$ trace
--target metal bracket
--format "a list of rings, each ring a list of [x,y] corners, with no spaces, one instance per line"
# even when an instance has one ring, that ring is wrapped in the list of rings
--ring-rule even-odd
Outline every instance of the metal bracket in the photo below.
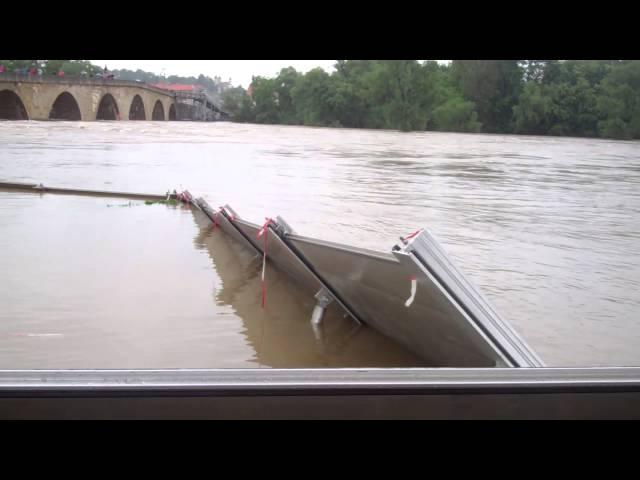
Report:
[[[277,234],[291,254],[298,258],[305,268],[318,282],[322,287],[321,291],[315,296],[317,300],[324,290],[331,300],[335,299],[338,303],[348,314],[355,321],[359,324],[363,323],[355,312],[340,298],[339,293],[334,290],[330,284],[323,279],[308,261],[291,243],[287,236],[295,234],[290,225],[281,216],[276,216],[276,220],[271,223],[267,228],[272,229],[275,234]],[[322,301],[313,309],[312,322],[319,324],[324,313],[324,309],[329,302],[325,305],[321,307]]]
[[[334,299],[332,295],[325,288],[321,288],[316,294],[315,297],[317,300],[317,305],[321,307],[322,308],[326,308]]]
[[[238,214],[227,204],[226,203],[223,207],[223,212],[227,212],[230,213],[233,218],[233,219],[238,218],[240,218]],[[231,218],[230,220],[232,220]]]
[[[315,297],[317,301],[312,313],[311,320],[312,326],[314,327],[314,331],[321,323],[327,306],[334,300],[332,295],[323,287],[319,292],[316,293]]]
[[[281,235],[295,234],[294,230],[293,229],[282,217],[278,216],[276,216],[276,221],[272,224],[275,230]]]

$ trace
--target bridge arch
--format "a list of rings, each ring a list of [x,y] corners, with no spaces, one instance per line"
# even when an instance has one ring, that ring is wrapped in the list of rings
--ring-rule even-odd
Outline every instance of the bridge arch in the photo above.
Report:
[[[107,92],[102,98],[100,102],[96,116],[96,120],[120,120],[120,115],[118,106],[116,101],[112,95]]]
[[[129,120],[146,120],[146,115],[143,101],[140,95],[136,94],[133,98],[130,108],[129,113]]]
[[[29,120],[28,115],[25,107],[20,97],[14,92],[10,90],[2,90],[0,93],[0,119],[13,120]]]
[[[169,113],[168,120],[173,121],[177,120],[176,115],[176,109],[175,104],[171,104],[169,109]]]
[[[156,121],[157,120],[165,121],[165,117],[164,108],[161,101],[160,100],[156,100],[153,110],[152,115],[152,120]]]
[[[81,112],[78,103],[72,94],[65,91],[58,95],[52,106],[49,115],[49,119],[56,119],[77,121],[81,120]]]

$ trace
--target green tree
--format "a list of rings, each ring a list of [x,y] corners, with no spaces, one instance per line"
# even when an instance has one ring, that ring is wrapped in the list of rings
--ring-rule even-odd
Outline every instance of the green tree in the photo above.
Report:
[[[291,97],[295,106],[297,118],[300,124],[313,126],[327,126],[332,124],[336,120],[332,115],[330,98],[331,94],[331,80],[329,75],[321,68],[317,68],[308,72],[296,81],[295,85],[291,91]]]
[[[274,82],[274,90],[276,94],[278,111],[280,121],[285,124],[297,124],[297,119],[296,109],[295,107],[291,92],[295,86],[301,75],[292,67],[288,67],[281,70]]]
[[[434,61],[426,61],[423,66],[426,81],[425,85],[427,98],[426,112],[427,118],[427,130],[463,132],[479,132],[481,127],[474,103],[464,99],[462,92],[453,77],[451,68],[441,65]]]
[[[258,76],[252,78],[252,96],[254,103],[255,121],[258,123],[275,124],[280,123],[279,101],[280,101],[276,88],[276,80]]]
[[[520,96],[518,104],[514,108],[514,132],[519,133],[583,136],[597,136],[599,83],[611,69],[606,63],[594,61],[585,62],[569,61],[567,62],[549,62],[546,66],[542,82],[528,82]]]
[[[358,93],[357,87],[338,74],[333,74],[330,79],[330,83],[326,101],[330,110],[333,122],[332,125],[356,128],[365,126],[366,118],[366,107],[363,99]]]
[[[466,99],[475,103],[479,120],[482,124],[484,131],[502,133],[512,131],[512,123],[513,107],[517,104],[519,95],[522,89],[523,73],[517,60],[463,60],[452,62],[453,73]]]
[[[241,87],[233,87],[222,94],[222,104],[223,110],[229,114],[234,121],[243,122],[255,122],[255,115],[253,102],[246,90]]]
[[[597,103],[597,108],[601,119],[598,123],[598,131],[601,136],[622,139],[640,139],[640,60],[615,64],[602,83],[601,93]]]
[[[391,61],[381,62],[374,84],[375,99],[378,103],[384,127],[398,129],[403,131],[424,130],[427,123],[427,115],[425,111],[428,105],[428,93],[427,78],[416,60],[404,61]]]
[[[518,62],[520,67],[523,72],[525,82],[531,82],[540,83],[544,80],[545,72],[548,66],[549,61],[545,60],[522,60]]]

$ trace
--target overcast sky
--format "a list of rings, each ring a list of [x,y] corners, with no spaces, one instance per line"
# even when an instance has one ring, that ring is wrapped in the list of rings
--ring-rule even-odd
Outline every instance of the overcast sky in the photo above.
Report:
[[[231,78],[232,84],[246,88],[250,85],[252,76],[261,76],[272,77],[277,75],[281,69],[291,66],[300,72],[304,73],[319,66],[330,74],[334,69],[335,60],[91,60],[91,62],[102,67],[106,66],[110,69],[124,69],[135,70],[139,69],[161,75],[161,74],[183,76],[197,76],[201,74],[211,77],[220,76],[224,82]],[[441,63],[448,63],[450,60],[437,60]]]
[[[197,76],[201,74],[211,77],[220,76],[225,81],[231,80],[234,86],[240,85],[245,88],[249,86],[253,75],[273,77],[283,68],[292,66],[297,70],[304,73],[316,67],[320,67],[329,73],[333,71],[334,60],[91,60],[91,62],[102,67],[107,66],[109,70],[117,69],[142,70],[160,74],[184,76]]]

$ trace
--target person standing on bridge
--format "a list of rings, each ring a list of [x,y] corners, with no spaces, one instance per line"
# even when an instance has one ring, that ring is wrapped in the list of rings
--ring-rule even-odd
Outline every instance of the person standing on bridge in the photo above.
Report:
[[[4,64],[0,64],[0,73],[5,73],[5,68]]]
[[[61,68],[58,72],[57,76],[60,77],[64,77],[65,75],[63,70]]]

